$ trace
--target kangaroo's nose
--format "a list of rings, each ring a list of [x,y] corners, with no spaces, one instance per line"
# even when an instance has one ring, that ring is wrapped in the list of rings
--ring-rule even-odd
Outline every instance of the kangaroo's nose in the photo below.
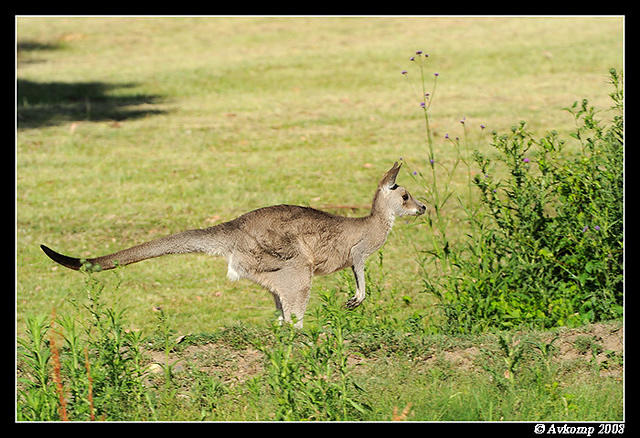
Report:
[[[422,204],[420,204],[419,208],[418,215],[421,215],[425,213],[426,211],[426,206]]]

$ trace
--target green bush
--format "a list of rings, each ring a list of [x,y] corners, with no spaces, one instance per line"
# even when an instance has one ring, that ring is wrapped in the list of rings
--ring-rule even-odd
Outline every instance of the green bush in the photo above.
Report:
[[[526,122],[521,122],[506,134],[493,133],[491,145],[495,153],[491,156],[475,151],[472,157],[479,173],[472,178],[469,170],[469,184],[479,189],[479,202],[472,199],[471,191],[466,204],[458,197],[466,215],[469,232],[459,245],[452,245],[447,235],[447,222],[441,213],[444,202],[452,196],[436,185],[437,175],[434,170],[425,190],[433,195],[436,217],[427,221],[433,236],[434,249],[423,251],[422,264],[434,262],[443,275],[425,280],[426,291],[438,296],[444,316],[443,329],[449,332],[478,332],[490,329],[504,329],[521,326],[549,327],[580,324],[622,317],[623,285],[623,93],[619,74],[611,68],[613,116],[608,125],[596,119],[596,110],[585,100],[566,109],[575,117],[576,129],[570,136],[580,142],[579,154],[571,158],[565,149],[566,143],[554,130],[538,140],[528,129]],[[434,154],[428,126],[428,106],[425,110],[429,148],[429,160],[433,169]],[[460,152],[454,167],[461,161],[471,165]]]

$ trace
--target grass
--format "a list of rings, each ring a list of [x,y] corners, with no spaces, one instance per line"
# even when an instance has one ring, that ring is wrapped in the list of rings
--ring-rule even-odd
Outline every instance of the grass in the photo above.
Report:
[[[387,421],[391,420],[434,421],[618,421],[622,420],[622,322],[601,323],[579,328],[461,336],[446,336],[405,330],[392,330],[372,321],[376,314],[368,310],[365,317],[344,309],[336,291],[322,290],[319,310],[310,316],[315,328],[298,331],[286,326],[267,327],[240,323],[213,331],[178,336],[170,327],[170,317],[160,308],[150,315],[157,325],[152,334],[128,330],[127,312],[112,303],[117,291],[108,291],[98,279],[87,278],[85,293],[90,297],[73,318],[29,319],[27,336],[20,338],[18,380],[20,420],[92,419],[128,421],[219,421],[336,420]],[[53,380],[47,375],[47,361],[56,363]],[[57,400],[66,400],[67,411],[56,410]]]
[[[22,17],[17,19],[18,111],[17,166],[17,334],[24,335],[27,315],[74,312],[74,302],[85,300],[83,276],[52,264],[37,247],[42,242],[63,253],[82,257],[98,255],[181,230],[213,225],[255,208],[278,203],[309,205],[345,215],[365,215],[379,177],[400,156],[410,163],[424,163],[427,157],[418,96],[401,75],[415,49],[430,53],[429,68],[440,74],[431,125],[439,157],[455,159],[443,134],[455,135],[461,117],[466,117],[470,141],[482,149],[480,123],[490,130],[506,130],[519,120],[526,120],[536,133],[555,128],[562,135],[573,129],[573,118],[560,109],[586,96],[595,107],[608,107],[607,70],[612,67],[622,70],[622,18],[587,18],[354,18],[48,18]],[[152,333],[158,321],[149,315],[154,307],[163,308],[175,333],[213,333],[239,323],[263,329],[274,316],[271,296],[249,282],[228,283],[224,260],[193,255],[161,258],[127,267],[118,278],[108,273],[100,274],[107,291],[119,286],[113,298],[127,310],[129,329]],[[415,249],[430,244],[423,225],[399,219],[384,248],[384,270],[376,271],[373,257],[368,267],[381,275],[363,307],[388,324],[421,314],[427,326],[434,299],[423,293]],[[436,391],[452,402],[429,408],[411,396],[395,402],[400,412],[410,401],[416,419],[501,419],[498,411],[471,414],[472,394],[485,394],[489,402],[493,385],[485,381],[475,393],[473,372]],[[619,384],[608,381],[591,385],[577,378],[575,396],[588,401],[599,396],[619,400]],[[315,277],[309,312],[321,307],[318,290],[344,290],[354,281],[348,276]],[[410,372],[390,365],[387,373],[370,380],[382,386]],[[405,171],[398,179],[418,198],[425,198]],[[411,394],[440,383],[427,374]],[[598,401],[579,414],[583,419],[598,417]],[[392,409],[390,399],[379,406],[379,420]],[[504,418],[532,418],[538,412],[518,413]],[[600,418],[621,418],[614,409]],[[602,395],[600,385],[614,385]],[[250,414],[234,414],[238,418],[249,419]],[[346,205],[362,206],[358,209],[340,208]]]

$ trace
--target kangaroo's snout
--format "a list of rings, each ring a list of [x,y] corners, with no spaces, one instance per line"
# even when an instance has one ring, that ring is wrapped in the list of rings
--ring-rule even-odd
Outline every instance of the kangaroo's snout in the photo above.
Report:
[[[415,205],[415,211],[414,215],[417,216],[424,214],[426,211],[426,206],[420,202],[414,199]]]

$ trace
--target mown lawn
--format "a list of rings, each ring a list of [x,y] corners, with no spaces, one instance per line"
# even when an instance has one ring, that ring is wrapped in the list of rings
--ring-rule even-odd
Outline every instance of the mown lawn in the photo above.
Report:
[[[282,203],[306,205],[345,215],[366,215],[379,177],[401,156],[407,165],[398,178],[418,199],[425,199],[407,170],[425,165],[426,149],[418,78],[409,58],[419,49],[429,54],[427,74],[439,73],[431,120],[437,151],[444,162],[455,157],[443,135],[460,135],[463,116],[472,148],[488,149],[487,131],[505,131],[522,119],[539,135],[553,128],[562,135],[573,129],[573,118],[561,109],[584,97],[597,107],[608,108],[607,72],[612,66],[622,72],[623,58],[622,17],[543,18],[385,17],[90,18],[22,17],[17,19],[17,185],[16,318],[18,337],[23,335],[26,315],[74,312],[74,302],[85,300],[84,276],[56,265],[38,248],[41,243],[78,258],[101,255],[185,229],[212,226],[255,208]],[[239,323],[263,328],[274,316],[272,296],[248,281],[228,282],[225,261],[201,255],[161,257],[130,266],[115,276],[110,273],[99,274],[109,290],[121,283],[111,298],[127,309],[131,329],[154,333],[157,322],[150,312],[158,306],[165,310],[172,329],[181,334],[211,332]],[[424,293],[415,251],[430,246],[424,222],[398,219],[383,250],[383,271],[363,306],[385,306],[387,318],[401,320],[419,313],[428,327],[434,299]],[[414,419],[467,419],[463,412],[473,401],[473,375],[460,380],[463,389],[449,387],[450,403],[435,410],[413,402]],[[319,307],[316,290],[344,288],[353,281],[349,274],[315,278],[309,312]],[[384,383],[410,371],[405,366],[391,371],[375,367]],[[562,404],[563,393],[551,391],[554,412],[577,413]],[[605,415],[607,419],[620,418],[616,394]],[[499,420],[505,413],[482,410],[476,419]],[[600,389],[589,388],[575,397],[588,397]],[[383,405],[404,407],[404,398]],[[608,395],[621,393],[618,381]],[[516,418],[536,416],[535,410]],[[494,385],[484,382],[486,392]]]
[[[280,203],[309,205],[348,215],[365,214],[379,177],[399,157],[420,166],[426,157],[415,78],[403,78],[400,71],[411,68],[409,58],[418,48],[430,54],[431,71],[440,73],[432,123],[435,139],[460,130],[458,120],[466,116],[471,138],[478,138],[481,122],[490,130],[505,130],[519,120],[528,120],[532,129],[568,131],[574,122],[561,108],[584,96],[602,107],[607,99],[606,74],[610,66],[620,68],[622,61],[621,18],[28,18],[18,18],[17,264],[18,322],[26,312],[48,312],[52,304],[63,306],[63,299],[80,285],[82,276],[54,267],[37,246],[42,243],[75,256],[97,255],[187,228],[209,226],[261,206]],[[149,306],[160,304],[176,309],[176,327],[207,329],[239,319],[258,321],[271,313],[271,297],[247,283],[226,282],[224,262],[198,255],[154,260],[127,269],[123,299],[140,313],[135,322],[145,327]],[[419,248],[427,244],[422,226],[409,227],[399,220],[385,247],[385,260],[392,268],[389,279],[412,296],[421,287],[410,241]],[[334,285],[335,276],[315,279],[319,285]],[[357,212],[336,206],[363,206]],[[440,154],[446,156],[448,144],[442,141]],[[412,188],[406,172],[400,181]],[[422,298],[415,305],[429,305]]]

